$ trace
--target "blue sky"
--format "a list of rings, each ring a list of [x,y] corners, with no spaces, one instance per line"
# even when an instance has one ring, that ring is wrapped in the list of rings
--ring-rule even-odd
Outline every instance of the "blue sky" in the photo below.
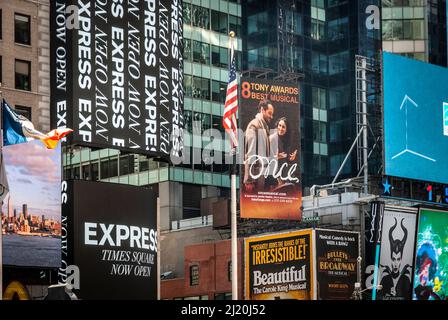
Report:
[[[3,212],[7,213],[7,203],[9,195],[12,197],[13,206],[17,209],[18,216],[22,209],[22,204],[28,204],[28,213],[35,215],[40,215],[45,214],[46,218],[53,218],[60,221],[61,173],[61,149],[59,143],[57,148],[53,150],[46,149],[42,142],[38,141],[30,141],[32,142],[3,147],[3,153],[10,192],[4,201]]]

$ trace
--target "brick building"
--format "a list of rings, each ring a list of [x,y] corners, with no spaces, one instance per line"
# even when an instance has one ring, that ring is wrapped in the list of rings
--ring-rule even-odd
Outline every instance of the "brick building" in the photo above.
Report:
[[[17,112],[29,118],[38,130],[49,131],[50,127],[50,46],[49,23],[49,0],[32,1],[28,0],[9,0],[0,2],[0,78],[2,95]]]

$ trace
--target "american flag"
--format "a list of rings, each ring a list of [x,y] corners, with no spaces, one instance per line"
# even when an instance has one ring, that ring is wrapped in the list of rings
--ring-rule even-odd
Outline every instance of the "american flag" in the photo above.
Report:
[[[226,96],[223,118],[223,126],[227,133],[229,134],[231,142],[231,147],[233,150],[238,146],[237,123],[236,115],[238,108],[238,86],[236,74],[235,56],[234,53],[233,43],[232,41],[231,52],[231,62],[229,72],[229,77]]]

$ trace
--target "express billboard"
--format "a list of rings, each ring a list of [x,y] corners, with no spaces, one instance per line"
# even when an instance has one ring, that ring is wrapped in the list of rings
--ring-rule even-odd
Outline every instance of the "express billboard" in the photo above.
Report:
[[[445,87],[448,80],[448,69],[386,52],[383,55],[384,109],[384,146],[385,174],[405,178],[443,183],[448,183],[448,172],[447,168],[448,158],[448,92]]]
[[[317,280],[316,285],[318,299],[323,300],[346,300],[350,298],[354,290],[354,285],[357,280],[358,271],[357,258],[360,256],[359,233],[345,231],[316,229],[316,266]]]
[[[245,271],[246,276],[245,283],[245,298],[248,300],[263,300],[286,299],[309,300],[314,299],[313,256],[312,230],[303,230],[284,234],[279,234],[249,238],[245,240]]]
[[[256,218],[277,219],[300,220],[302,198],[300,160],[300,106],[301,92],[298,84],[286,82],[247,78],[242,78],[241,83],[241,101],[239,111],[240,126],[244,133],[243,153],[244,161],[241,172],[240,183],[240,198],[241,218]]]
[[[79,270],[79,287],[74,290],[79,299],[157,299],[157,261],[156,194],[149,189],[127,185],[77,180],[62,181],[62,251],[62,262],[59,281],[66,282],[69,275],[66,271],[68,266],[76,266]]]
[[[444,300],[448,298],[448,211],[444,211],[430,208],[420,208],[418,220],[418,229],[414,264],[413,289],[412,296],[414,300]]]
[[[112,1],[94,0],[51,0],[51,119],[52,127],[69,127],[75,130],[67,139],[67,143],[92,147],[111,148],[163,158],[167,160],[172,156],[180,157],[183,146],[183,102],[184,98],[183,81],[183,21],[181,0]]]

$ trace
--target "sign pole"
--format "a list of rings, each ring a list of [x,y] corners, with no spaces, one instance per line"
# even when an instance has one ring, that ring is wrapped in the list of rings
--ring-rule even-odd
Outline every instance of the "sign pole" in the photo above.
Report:
[[[237,211],[236,176],[237,166],[236,161],[237,159],[236,154],[237,148],[231,148],[232,159],[231,176],[231,238],[232,274],[232,300],[238,300],[238,265],[237,261],[238,253],[237,222]],[[229,35],[230,35],[231,53],[231,62],[234,54],[234,48],[235,34],[232,30]]]
[[[3,202],[1,202],[0,205],[0,258],[0,300],[3,300],[2,294],[3,292],[3,264],[2,255],[3,255],[2,248],[3,247],[2,240],[3,230],[2,221],[2,212]],[[1,81],[0,84],[0,157],[3,157],[2,153],[3,151],[3,125],[2,121],[3,105],[3,100],[1,86]],[[3,161],[3,159],[0,160]]]

